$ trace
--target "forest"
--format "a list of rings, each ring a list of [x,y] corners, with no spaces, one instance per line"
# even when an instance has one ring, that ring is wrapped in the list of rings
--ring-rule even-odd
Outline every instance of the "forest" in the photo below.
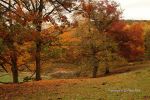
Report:
[[[122,9],[120,4],[112,0],[0,0],[0,100],[150,100],[150,77],[150,24],[150,20],[129,20],[123,19],[123,15],[124,9]]]

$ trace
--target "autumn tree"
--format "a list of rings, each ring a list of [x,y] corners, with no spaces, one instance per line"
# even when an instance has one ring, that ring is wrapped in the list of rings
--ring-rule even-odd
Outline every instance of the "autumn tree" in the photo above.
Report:
[[[149,44],[150,34],[148,32],[145,37],[145,55],[148,60],[150,57],[150,48],[149,46],[150,42]]]
[[[2,52],[3,53],[5,49],[4,50],[5,47],[3,42],[4,40],[3,41],[4,34],[3,33],[5,29],[4,26],[3,22],[4,24],[4,19],[2,15],[0,13],[0,35],[1,33],[0,38],[0,57],[1,55],[0,60],[0,65],[2,68],[3,69],[7,72],[8,72],[6,66],[5,66],[7,59],[2,56]],[[1,9],[0,9],[1,11],[3,10]]]
[[[144,40],[145,52],[145,56],[146,60],[149,60],[150,58],[150,28],[149,24],[146,24],[144,27]]]
[[[124,22],[120,21],[121,22],[114,23],[112,28],[110,28],[111,32],[110,33],[112,34],[110,34],[118,44],[119,51],[119,55],[123,56],[125,58],[129,61],[134,61],[142,59],[142,57],[144,54],[144,40],[143,29],[142,25],[138,23],[134,23],[130,25],[129,25]]]
[[[109,37],[107,35],[107,30],[112,24],[118,20],[119,20],[121,13],[120,9],[118,8],[119,6],[116,2],[112,1],[105,0],[91,1],[93,0],[85,1],[83,0],[82,3],[82,12],[83,16],[87,22],[86,25],[89,25],[86,27],[87,31],[85,32],[81,32],[85,34],[81,35],[83,36],[81,39],[83,46],[85,46],[85,51],[87,52],[86,54],[91,58],[93,62],[92,61],[93,71],[93,77],[96,77],[98,69],[99,63],[100,62],[104,61],[106,64],[106,73],[109,73],[109,69],[107,65],[108,59],[104,59],[109,57],[113,51],[115,47],[115,42],[113,45],[113,43]],[[83,30],[82,28],[81,30]],[[105,56],[102,56],[103,55]],[[101,58],[103,59],[100,59]]]
[[[9,56],[8,55],[6,59],[6,55],[4,56],[2,55],[4,55],[2,51],[1,54],[1,62],[3,62],[3,66],[6,62],[8,62],[6,63],[11,65],[11,69],[13,78],[13,82],[16,83],[18,83],[18,76],[17,61],[17,54],[15,44],[14,38],[15,40],[14,36],[16,35],[14,28],[15,27],[12,21],[13,20],[9,18],[7,22],[8,23],[4,22],[7,20],[3,20],[1,24],[2,24],[1,27],[1,38],[8,48],[9,51],[7,53]],[[9,0],[8,5],[8,9],[11,10],[10,5],[11,5],[11,1]],[[7,14],[10,15],[10,13]],[[3,17],[2,15],[1,17]],[[11,60],[8,60],[9,59]]]
[[[23,25],[29,25],[36,30],[34,35],[35,39],[34,39],[36,46],[36,52],[35,56],[36,66],[36,80],[41,80],[41,72],[40,74],[41,66],[41,49],[42,41],[41,36],[42,28],[43,24],[47,22],[51,23],[55,27],[57,28],[58,26],[57,22],[58,22],[64,25],[69,23],[68,22],[67,17],[64,15],[68,12],[72,12],[71,11],[76,8],[75,3],[76,0],[11,0],[12,2],[12,4],[10,6],[11,10],[9,10],[9,14],[10,13],[13,15],[10,17],[19,22]],[[0,3],[0,4],[4,9],[8,9],[9,2],[6,0],[1,0]]]
[[[9,6],[8,4],[9,9],[6,10],[2,8],[1,7],[0,23],[0,36],[1,44],[0,59],[0,63],[3,68],[7,71],[9,65],[11,68],[12,75],[13,77],[13,81],[14,83],[18,83],[19,82],[18,79],[18,58],[20,54],[21,56],[20,46],[22,45],[23,41],[22,37],[23,31],[21,31],[26,29],[24,28],[20,25],[20,24],[15,21],[10,17],[8,16],[11,16],[11,13],[7,12],[6,14],[5,12],[8,10],[11,10],[11,6],[10,8],[12,2],[10,1],[12,0],[9,0]],[[5,14],[4,16],[4,12]]]

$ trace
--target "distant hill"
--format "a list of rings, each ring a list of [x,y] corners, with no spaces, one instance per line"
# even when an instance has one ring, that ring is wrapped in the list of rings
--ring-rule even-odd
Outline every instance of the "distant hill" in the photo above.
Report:
[[[137,22],[137,23],[141,23],[150,24],[150,20],[122,20],[130,24]]]

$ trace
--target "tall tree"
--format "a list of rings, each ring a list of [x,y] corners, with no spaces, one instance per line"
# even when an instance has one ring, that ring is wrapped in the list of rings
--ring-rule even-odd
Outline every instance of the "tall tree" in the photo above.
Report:
[[[1,66],[5,68],[6,72],[8,68],[9,65],[11,68],[12,75],[13,77],[13,81],[14,83],[18,83],[19,82],[18,79],[18,57],[19,53],[18,49],[19,50],[18,46],[22,45],[22,39],[20,39],[22,31],[21,30],[23,29],[20,24],[15,21],[10,17],[7,16],[11,16],[11,13],[8,12],[4,15],[5,10],[2,8],[1,7],[2,11],[1,9],[0,22],[0,34],[1,44],[2,48],[1,46],[0,58]],[[11,4],[12,4],[11,0],[9,0],[9,5],[7,6],[10,8],[6,10],[10,11],[11,9]]]
[[[29,23],[31,27],[35,28],[36,33],[35,37],[36,51],[35,57],[36,63],[36,80],[41,80],[41,72],[40,74],[41,68],[41,49],[42,41],[41,36],[42,26],[44,22],[48,22],[52,24],[56,27],[58,27],[57,21],[58,23],[64,24],[68,23],[67,17],[64,15],[68,12],[71,12],[75,7],[76,9],[75,2],[73,2],[78,0],[11,0],[12,2],[12,4],[10,6],[11,10],[9,11],[12,15],[11,16],[17,21],[23,24],[24,25],[29,25]],[[6,0],[1,0],[0,3],[0,4],[3,8],[7,10],[8,8],[9,2]]]
[[[88,32],[85,33],[82,39],[83,43],[87,44],[85,48],[91,51],[88,54],[92,60],[93,70],[93,77],[96,77],[98,70],[99,62],[101,61],[98,56],[100,56],[105,59],[106,67],[106,73],[110,72],[109,71],[109,68],[107,63],[108,61],[109,60],[105,58],[107,58],[109,57],[112,51],[111,51],[113,47],[113,43],[110,42],[111,39],[107,36],[108,31],[107,31],[112,24],[113,23],[119,20],[121,14],[121,10],[118,7],[120,6],[115,2],[114,1],[102,0],[95,1],[90,0],[87,2],[86,0],[82,0],[82,11],[83,17],[87,20],[88,24]],[[98,55],[102,53],[106,56]]]

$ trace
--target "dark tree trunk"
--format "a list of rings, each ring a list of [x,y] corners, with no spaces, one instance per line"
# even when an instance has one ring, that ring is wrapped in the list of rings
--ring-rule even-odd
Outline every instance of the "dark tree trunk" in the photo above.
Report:
[[[93,67],[93,76],[91,77],[96,78],[98,69],[98,65],[96,63]]]
[[[36,42],[36,53],[35,57],[36,63],[36,72],[35,70],[36,74],[36,79],[37,81],[41,80],[41,34],[42,22],[40,21],[37,26],[36,28],[37,32],[36,39],[35,44]]]
[[[15,50],[13,50],[13,54],[12,52],[11,57],[12,67],[11,67],[13,79],[13,83],[18,83],[19,82],[18,79],[18,73],[17,60],[17,55]]]
[[[41,55],[40,57],[41,53],[41,43],[42,42],[38,41],[36,43],[36,59],[35,57],[36,61],[36,79],[37,81],[41,80],[41,64],[40,59],[41,61]]]
[[[93,76],[91,77],[96,78],[97,77],[98,67],[99,67],[99,63],[96,57],[94,55],[93,60]]]
[[[36,63],[36,72],[35,70],[36,74],[36,79],[37,81],[41,80],[41,40],[40,35],[41,29],[41,25],[40,23],[37,27],[37,32],[36,39],[35,43],[36,41],[36,53],[35,57]]]
[[[36,79],[37,81],[41,80],[41,61],[40,63],[41,59],[41,37],[40,33],[41,35],[42,25],[42,14],[44,6],[43,4],[44,4],[43,0],[40,0],[40,4],[38,14],[38,21],[36,29],[37,30],[36,43],[36,57],[35,55],[36,62]]]
[[[105,67],[105,74],[109,74],[110,73],[109,66],[107,64]]]

